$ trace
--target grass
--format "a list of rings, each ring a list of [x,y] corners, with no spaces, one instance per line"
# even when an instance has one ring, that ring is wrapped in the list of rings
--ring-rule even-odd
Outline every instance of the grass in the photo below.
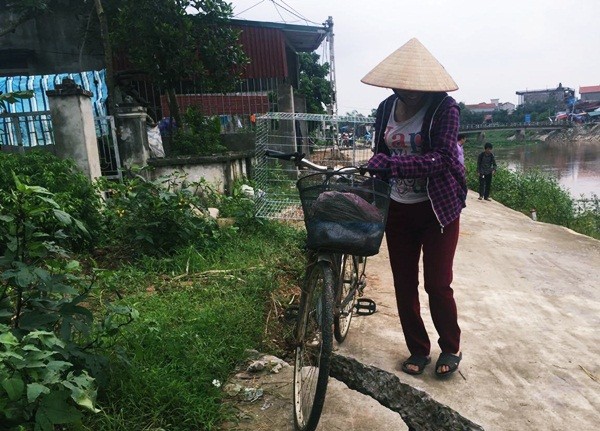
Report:
[[[231,414],[223,402],[218,382],[223,383],[245,356],[246,349],[264,347],[270,305],[275,291],[287,283],[294,284],[301,274],[303,261],[301,249],[302,238],[297,229],[266,221],[262,224],[253,223],[245,228],[224,234],[216,248],[200,252],[189,247],[170,259],[146,259],[138,264],[115,271],[103,271],[100,276],[100,287],[106,297],[120,297],[120,303],[134,306],[141,316],[131,325],[124,327],[118,343],[110,348],[112,363],[108,388],[98,396],[102,413],[86,417],[85,429],[113,431],[146,430],[213,430]]]
[[[506,206],[530,216],[531,209],[536,210],[538,220],[549,223],[565,226],[585,235],[600,239],[600,202],[597,196],[593,198],[582,208],[580,202],[575,200],[570,196],[569,192],[561,187],[556,179],[539,171],[531,170],[525,173],[511,171],[505,166],[500,166],[493,180],[491,196],[496,200]],[[476,162],[474,157],[466,155],[467,184],[469,189],[477,191],[479,187],[478,176],[476,170]]]

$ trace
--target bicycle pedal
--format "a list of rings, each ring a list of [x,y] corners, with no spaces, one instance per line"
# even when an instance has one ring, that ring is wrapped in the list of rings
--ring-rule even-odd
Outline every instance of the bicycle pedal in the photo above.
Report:
[[[355,308],[357,315],[373,315],[376,311],[376,303],[372,300],[368,298],[358,298],[355,305]]]
[[[284,318],[286,322],[293,322],[297,321],[299,314],[299,306],[295,305],[289,305],[284,311]]]

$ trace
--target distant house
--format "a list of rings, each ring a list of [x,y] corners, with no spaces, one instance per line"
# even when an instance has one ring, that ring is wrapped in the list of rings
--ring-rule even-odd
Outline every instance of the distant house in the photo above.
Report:
[[[250,61],[242,73],[242,81],[235,93],[221,94],[207,94],[200,88],[193,88],[193,92],[185,93],[181,92],[176,95],[181,111],[192,106],[198,107],[206,115],[234,116],[244,124],[253,115],[272,111],[293,112],[305,112],[305,99],[293,92],[299,87],[299,66],[298,53],[315,51],[320,47],[328,32],[327,27],[310,26],[240,20],[231,20],[231,26],[241,31],[239,42]],[[170,115],[166,95],[162,94],[158,108],[164,118]],[[126,68],[120,66],[117,73],[127,73]],[[221,118],[226,124],[233,124],[230,118]]]
[[[491,99],[491,103],[484,103],[465,105],[467,109],[475,113],[482,113],[487,114],[492,113],[495,111],[507,111],[509,114],[513,112],[515,108],[515,104],[508,102],[499,103],[499,99]]]
[[[531,103],[553,101],[562,104],[573,98],[575,93],[574,89],[567,87],[563,87],[561,82],[557,87],[552,89],[529,90],[521,91],[517,91],[516,93],[519,97],[519,105]]]
[[[584,86],[579,88],[579,92],[581,101],[600,101],[600,85],[595,85],[597,86]]]

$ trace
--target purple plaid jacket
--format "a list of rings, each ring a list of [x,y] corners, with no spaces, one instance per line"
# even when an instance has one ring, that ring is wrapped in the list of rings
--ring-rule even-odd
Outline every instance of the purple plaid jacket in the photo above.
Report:
[[[384,140],[384,131],[397,95],[392,95],[381,103],[377,111],[375,125],[376,137],[374,153],[383,153],[390,156],[368,164],[376,168],[388,168],[393,166],[393,170],[398,172],[398,178],[427,178],[427,191],[434,212],[442,228],[458,218],[465,205],[467,191],[464,165],[458,160],[457,139],[459,124],[459,108],[455,100],[445,93],[435,93],[425,117],[421,131],[423,142],[421,155],[414,155],[392,156]]]

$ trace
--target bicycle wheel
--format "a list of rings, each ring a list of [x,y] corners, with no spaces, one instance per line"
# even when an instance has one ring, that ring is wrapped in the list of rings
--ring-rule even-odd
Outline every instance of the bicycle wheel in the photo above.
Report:
[[[326,394],[333,341],[333,293],[334,279],[332,270],[327,262],[318,262],[309,269],[302,294],[296,333],[296,349],[294,371],[293,394],[295,429],[299,431],[314,431],[319,421]]]
[[[334,314],[334,332],[335,338],[340,344],[344,341],[348,333],[356,300],[358,284],[358,266],[357,257],[350,255],[344,254],[341,259],[340,272],[340,278],[337,285],[335,303],[336,311]]]

